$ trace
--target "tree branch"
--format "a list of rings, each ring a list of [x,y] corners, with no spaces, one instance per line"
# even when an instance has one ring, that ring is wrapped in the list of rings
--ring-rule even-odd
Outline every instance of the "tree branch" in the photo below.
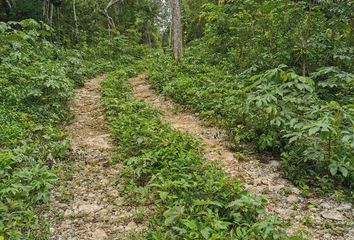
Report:
[[[108,13],[109,8],[110,8],[121,0],[110,0],[106,7],[102,10],[99,11],[107,18],[108,24],[110,28],[114,28],[116,27],[115,23],[113,19]]]
[[[11,0],[5,0],[6,3],[10,10],[12,9],[12,4]]]

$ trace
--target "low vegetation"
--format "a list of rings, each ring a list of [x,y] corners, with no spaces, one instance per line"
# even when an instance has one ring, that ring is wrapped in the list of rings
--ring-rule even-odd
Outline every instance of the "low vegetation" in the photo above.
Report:
[[[161,122],[158,111],[151,108],[142,101],[132,98],[131,88],[127,80],[133,71],[119,70],[110,75],[103,83],[103,100],[106,110],[110,130],[119,147],[119,161],[123,162],[125,166],[124,176],[127,180],[125,188],[132,200],[145,205],[153,204],[156,213],[149,226],[151,231],[145,235],[143,239],[286,239],[281,230],[281,223],[273,216],[265,216],[264,209],[265,199],[243,189],[243,184],[237,180],[229,179],[221,169],[215,165],[204,160],[199,141],[194,137],[174,130],[168,125]]]
[[[56,180],[55,174],[49,169],[56,163],[65,156],[69,143],[59,125],[71,118],[67,103],[73,96],[75,86],[81,85],[83,79],[97,72],[107,68],[107,63],[101,65],[98,58],[97,62],[84,60],[86,56],[76,50],[71,50],[58,47],[47,41],[46,37],[51,36],[53,30],[47,25],[31,20],[24,20],[20,22],[0,23],[0,96],[0,217],[0,238],[11,239],[38,239],[46,234],[48,226],[39,219],[37,213],[33,210],[33,206],[47,201],[49,196],[49,189]]]
[[[285,65],[256,74],[251,71],[236,75],[207,64],[202,64],[192,56],[195,49],[190,49],[184,63],[176,67],[170,57],[162,54],[151,58],[155,61],[149,72],[149,78],[155,89],[174,99],[179,103],[190,106],[192,110],[224,127],[228,130],[230,138],[237,143],[241,141],[255,143],[258,151],[272,151],[279,154],[283,160],[285,175],[301,186],[310,185],[320,186],[324,191],[332,191],[339,186],[351,196],[353,190],[354,174],[354,124],[354,109],[352,103],[354,99],[345,93],[353,91],[353,75],[339,70],[333,67],[319,69],[309,77],[301,76]]]
[[[255,143],[258,151],[270,151],[282,157],[285,176],[306,189],[310,185],[319,187],[322,192],[334,192],[338,196],[353,197],[354,169],[354,110],[353,39],[352,2],[344,1],[339,4],[329,1],[319,3],[312,1],[231,1],[216,2],[206,1],[188,5],[200,14],[188,9],[185,19],[189,30],[185,35],[189,42],[183,64],[175,65],[169,54],[156,54],[151,57],[152,65],[148,70],[150,79],[155,89],[173,98],[179,103],[188,105],[194,111],[217,122],[228,130],[231,140]]]

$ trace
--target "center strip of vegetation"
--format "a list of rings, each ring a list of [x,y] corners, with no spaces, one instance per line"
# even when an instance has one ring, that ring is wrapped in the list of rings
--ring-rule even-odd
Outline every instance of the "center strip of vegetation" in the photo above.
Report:
[[[132,97],[131,88],[127,80],[133,75],[121,70],[113,73],[103,82],[102,91],[109,126],[112,136],[119,146],[119,160],[126,165],[124,173],[126,178],[125,191],[129,192],[129,196],[135,200],[140,199],[139,204],[148,205],[154,205],[155,213],[150,222],[150,231],[143,236],[144,239],[287,239],[281,224],[275,216],[267,216],[264,211],[265,199],[261,196],[256,196],[245,190],[242,183],[234,179],[229,179],[219,167],[212,163],[204,160],[199,139],[184,133],[178,132],[160,120],[158,111],[150,107],[145,103]]]

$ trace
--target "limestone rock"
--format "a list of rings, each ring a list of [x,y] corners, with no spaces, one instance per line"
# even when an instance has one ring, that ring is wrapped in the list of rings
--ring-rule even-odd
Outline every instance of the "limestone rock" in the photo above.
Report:
[[[108,236],[104,230],[100,229],[96,229],[93,233],[93,235],[92,233],[94,239],[99,240],[103,240],[108,239]]]
[[[344,203],[340,205],[337,209],[339,211],[346,211],[352,209],[352,205],[349,203]]]
[[[343,214],[336,210],[328,210],[326,211],[325,211],[321,213],[322,217],[326,218],[327,219],[339,221],[341,221],[345,220],[345,216],[344,218]]]
[[[137,227],[136,223],[132,221],[133,222],[128,223],[128,224],[125,228],[126,232],[127,231],[135,230]]]
[[[78,207],[77,212],[79,214],[91,214],[96,212],[100,210],[102,208],[98,205],[94,204],[88,204],[86,205],[82,205]]]
[[[289,195],[287,198],[287,202],[291,203],[295,203],[299,201],[299,199],[297,195],[293,194]]]

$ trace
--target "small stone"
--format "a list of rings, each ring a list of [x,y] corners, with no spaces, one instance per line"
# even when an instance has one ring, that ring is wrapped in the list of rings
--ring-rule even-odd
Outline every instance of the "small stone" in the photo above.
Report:
[[[267,179],[262,179],[261,182],[261,184],[265,185],[269,185],[269,180]]]
[[[101,182],[103,185],[107,185],[109,182],[109,180],[107,179],[102,179]]]
[[[107,216],[109,213],[109,209],[105,208],[106,209],[101,209],[99,213],[101,214],[99,215]]]
[[[63,209],[69,206],[66,205],[68,204],[60,203],[61,202],[57,203],[56,204],[58,208],[63,208]]]
[[[341,221],[345,220],[345,218],[339,211],[335,210],[329,210],[325,211],[321,213],[322,217],[325,217],[323,218],[334,220]]]
[[[287,198],[287,202],[291,203],[295,203],[299,201],[299,199],[297,195],[293,194],[289,195]]]
[[[329,209],[332,208],[331,205],[325,202],[320,205],[320,206],[325,209]]]
[[[269,163],[270,166],[275,167],[275,168],[280,167],[281,163],[280,161],[271,160]]]
[[[279,208],[274,210],[276,211],[275,212],[279,214],[280,216],[284,216],[288,214],[288,213],[287,209]]]
[[[337,209],[339,211],[346,211],[352,209],[352,205],[349,203],[344,203],[340,205]]]
[[[103,240],[108,238],[108,236],[104,230],[100,229],[96,229],[93,233],[92,236],[93,234],[94,239],[99,240]]]
[[[69,209],[67,209],[64,213],[64,217],[70,217],[73,213],[73,211]]]
[[[137,227],[136,223],[132,221],[133,222],[128,223],[128,224],[125,228],[126,231],[130,231],[136,229]]]
[[[93,204],[89,204],[87,205],[83,205],[79,206],[77,212],[80,214],[89,214],[94,213],[100,210],[102,208],[98,205]]]
[[[120,198],[119,198],[114,201],[114,205],[119,206],[121,206],[125,204],[124,199]]]
[[[271,192],[277,192],[277,193],[281,191],[281,189],[282,189],[286,186],[279,184],[281,185],[274,185],[276,186],[270,185],[269,187]]]
[[[327,233],[323,235],[323,239],[331,239],[332,236],[328,233]]]
[[[109,195],[113,197],[118,197],[120,195],[118,190],[113,190],[109,192]]]
[[[93,193],[89,193],[87,196],[88,199],[93,199],[97,196]]]
[[[295,187],[291,188],[292,192],[299,195],[301,193],[300,189],[299,189]]]
[[[313,212],[317,212],[318,209],[314,207],[310,207],[309,210],[309,211]]]

